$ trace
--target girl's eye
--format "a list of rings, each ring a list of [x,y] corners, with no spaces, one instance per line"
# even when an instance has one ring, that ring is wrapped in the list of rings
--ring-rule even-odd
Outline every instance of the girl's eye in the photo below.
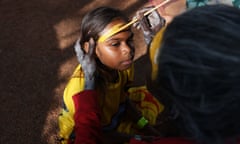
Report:
[[[111,45],[112,46],[116,47],[120,45],[120,42],[112,42]]]

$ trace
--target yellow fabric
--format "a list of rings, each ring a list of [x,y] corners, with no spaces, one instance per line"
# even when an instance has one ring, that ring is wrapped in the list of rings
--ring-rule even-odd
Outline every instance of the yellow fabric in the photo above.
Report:
[[[137,104],[137,108],[141,111],[143,115],[149,122],[149,124],[156,124],[156,119],[159,113],[163,111],[163,106],[147,91],[146,87],[142,87],[130,88],[127,94],[124,89],[128,82],[133,81],[134,66],[133,66],[127,70],[119,72],[119,78],[118,82],[114,83],[109,83],[108,86],[106,95],[99,100],[99,105],[100,103],[102,114],[101,113],[102,126],[110,124],[111,119],[118,110],[121,103],[125,102],[127,97],[131,100]],[[68,111],[62,109],[62,113],[59,117],[59,126],[60,130],[59,135],[67,140],[73,130],[74,126],[74,120],[73,118],[75,110],[73,101],[72,96],[84,90],[84,76],[80,65],[75,70],[64,91],[64,102]],[[117,129],[117,131],[132,134],[137,131],[133,128],[136,124],[131,122],[127,120],[128,119],[124,117]],[[64,144],[66,141],[61,142]]]
[[[78,66],[77,66],[75,70],[64,91],[64,94],[63,99],[65,104],[68,111],[67,111],[63,109],[61,114],[58,119],[59,121],[59,129],[60,127],[59,136],[60,136],[65,139],[68,139],[73,129],[74,125],[74,120],[73,118],[75,111],[74,103],[72,97],[73,96],[78,93],[84,90],[84,82],[85,84],[84,75],[80,65]],[[129,81],[133,81],[133,75],[134,71],[133,69],[133,65],[127,70],[119,72],[119,81],[116,83],[109,83],[109,88],[108,86],[107,94],[105,95],[103,100],[99,102],[102,107],[102,124],[105,125],[109,124],[111,121],[112,116],[118,111],[118,108],[121,102],[122,104],[126,99],[126,93],[124,93],[124,87]]]
[[[164,107],[155,97],[150,94],[145,85],[140,87],[134,87],[130,89],[129,90],[129,96],[130,100],[131,100],[137,104],[137,108],[141,111],[143,115],[149,122],[149,124],[154,125],[156,122],[156,117],[163,111]]]
[[[73,74],[64,91],[64,101],[71,115],[73,115],[75,112],[74,104],[72,98],[72,96],[76,94],[77,93],[81,92],[84,88],[85,81],[84,78],[83,71],[81,69],[80,65],[78,65]]]
[[[67,111],[64,109],[62,109],[62,111],[58,118],[59,124],[59,136],[62,138],[64,138],[64,141],[60,142],[63,144],[67,144],[67,139],[68,141],[69,137],[73,130],[74,124],[75,126],[73,118],[75,111],[74,103],[72,97],[73,96],[78,93],[84,89],[84,82],[85,84],[84,78],[83,71],[81,71],[81,67],[82,66],[78,65],[75,70],[64,91],[63,101],[68,111]]]
[[[154,37],[151,43],[150,48],[150,57],[152,65],[152,79],[154,80],[156,78],[157,70],[158,70],[156,60],[156,55],[158,52],[161,45],[161,41],[162,41],[163,34],[166,28],[166,26],[162,28]]]
[[[133,81],[133,65],[130,69],[125,71],[119,72],[119,78],[118,82],[114,83],[109,83],[109,88],[108,86],[107,92],[104,98],[100,103],[100,105],[102,108],[102,124],[105,125],[109,124],[111,121],[111,119],[116,112],[118,111],[119,107],[120,104],[126,101],[127,96],[124,90],[125,87],[128,82],[129,84],[129,81]]]
[[[59,127],[60,131],[59,135],[62,139],[63,138],[65,139],[60,142],[63,144],[67,144],[67,141],[69,138],[70,133],[71,135],[72,129],[74,126],[74,120],[73,120],[71,115],[67,112],[64,110],[63,109],[60,117],[59,115]]]
[[[159,114],[164,110],[164,106],[154,97],[151,95],[145,86],[141,86],[139,87],[133,87],[128,90],[129,94],[129,99],[135,103],[137,107],[138,110],[141,111],[143,116],[148,120],[150,125],[152,125],[156,124],[156,119]],[[130,134],[134,134],[137,130],[133,127],[136,127],[136,124],[129,121],[127,121],[123,120],[120,124],[118,128],[118,131]]]

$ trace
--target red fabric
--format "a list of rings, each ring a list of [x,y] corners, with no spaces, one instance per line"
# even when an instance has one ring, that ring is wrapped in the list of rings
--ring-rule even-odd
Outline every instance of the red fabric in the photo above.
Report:
[[[132,138],[130,141],[130,144],[194,144],[194,142],[186,139],[180,138],[158,138],[152,142],[148,142],[136,140],[137,139]]]
[[[77,144],[83,143],[86,144],[101,144],[102,142],[101,128],[100,113],[99,105],[97,99],[97,94],[95,91],[91,90],[86,90],[84,91],[79,93],[72,97],[75,105],[75,109],[76,111],[74,116],[75,126],[75,130],[74,128],[76,138],[75,139],[74,143]]]
[[[152,142],[150,142],[140,141],[133,138],[130,140],[130,144],[196,144],[196,142],[182,138],[170,137],[168,138],[158,138]],[[238,137],[237,140],[237,144],[240,144],[240,137]],[[231,143],[231,141],[226,140],[225,142],[226,144]]]

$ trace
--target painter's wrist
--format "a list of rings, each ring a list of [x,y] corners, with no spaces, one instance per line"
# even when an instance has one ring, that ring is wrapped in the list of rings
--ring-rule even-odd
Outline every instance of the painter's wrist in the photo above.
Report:
[[[91,78],[85,78],[85,82],[84,89],[87,90],[94,90],[95,88],[95,78],[93,77]]]

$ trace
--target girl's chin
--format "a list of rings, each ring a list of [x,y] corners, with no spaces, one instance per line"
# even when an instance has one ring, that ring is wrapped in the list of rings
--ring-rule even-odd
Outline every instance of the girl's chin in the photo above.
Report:
[[[127,69],[131,67],[131,64],[127,64],[129,65],[124,65],[120,68],[118,70],[122,71]]]

